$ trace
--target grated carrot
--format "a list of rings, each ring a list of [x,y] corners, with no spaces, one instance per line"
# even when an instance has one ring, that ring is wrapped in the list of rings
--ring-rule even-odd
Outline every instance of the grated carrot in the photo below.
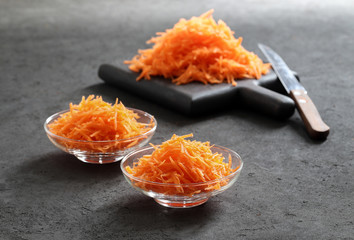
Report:
[[[133,139],[119,142],[113,140],[118,140],[130,138],[141,135],[151,129],[151,124],[146,124],[140,123],[136,120],[140,117],[131,110],[126,108],[121,101],[118,104],[118,97],[116,100],[115,104],[113,105],[104,101],[101,96],[90,95],[86,99],[83,95],[81,102],[77,105],[70,103],[70,110],[67,112],[60,115],[60,117],[48,125],[50,132],[56,135],[73,140],[81,140],[79,141],[60,141],[69,149],[74,149],[86,150],[96,152],[111,152],[129,147],[136,144],[145,137],[143,135],[141,139]],[[90,144],[86,141],[101,141],[101,143]]]
[[[172,29],[168,29],[164,32],[157,32],[156,36],[147,41],[148,44],[154,44],[151,49],[138,50],[138,54],[131,59],[123,62],[130,65],[130,70],[137,72],[141,72],[137,80],[144,78],[149,80],[151,76],[162,76],[165,78],[171,78],[173,83],[179,84],[186,84],[195,81],[199,81],[205,84],[214,84],[226,82],[235,86],[236,82],[235,79],[254,78],[258,79],[270,69],[270,64],[264,64],[262,60],[255,54],[246,50],[241,44],[243,39],[240,37],[236,39],[233,32],[221,19],[216,23],[212,16],[213,10],[210,10],[198,17],[193,17],[189,20],[181,19],[176,23]]]
[[[218,189],[227,184],[228,180],[224,179],[219,181],[218,180],[236,171],[239,167],[232,169],[231,162],[231,156],[229,156],[228,163],[224,162],[224,156],[220,153],[212,153],[210,142],[205,142],[186,140],[185,138],[193,137],[193,134],[181,136],[173,135],[171,139],[164,142],[160,145],[156,146],[151,144],[154,148],[152,155],[145,155],[139,159],[139,161],[134,163],[133,167],[126,166],[125,170],[134,177],[136,177],[150,182],[133,181],[135,185],[149,192],[149,190],[170,195],[192,195],[196,193],[212,191]],[[150,183],[152,182],[159,183],[170,183],[179,185],[167,186]],[[208,181],[214,181],[209,184],[201,184]],[[200,185],[192,184],[194,183],[201,183]]]

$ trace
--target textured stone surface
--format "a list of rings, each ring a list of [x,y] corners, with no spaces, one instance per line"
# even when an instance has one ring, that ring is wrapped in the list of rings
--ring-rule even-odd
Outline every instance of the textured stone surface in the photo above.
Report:
[[[2,0],[0,4],[0,100],[1,155],[0,178],[0,239],[187,239],[232,239],[236,237],[247,239],[353,239],[354,231],[354,183],[353,178],[354,120],[353,102],[354,1],[163,1],[18,1]],[[328,141],[316,142],[308,139],[298,112],[284,123],[238,108],[194,118],[184,116],[103,84],[97,76],[99,64],[133,56],[155,32],[170,28],[180,17],[189,18],[211,9],[215,9],[214,17],[225,21],[235,32],[235,36],[243,36],[245,48],[260,53],[256,47],[258,42],[269,45],[281,54],[292,69],[298,72],[303,83],[326,123],[332,128]],[[67,107],[69,103],[79,101],[82,95],[97,94],[112,102],[117,96],[128,106],[143,109],[155,115],[158,120],[158,130],[151,142],[158,143],[170,137],[172,133],[183,134],[193,132],[197,139],[229,147],[239,152],[246,163],[238,183],[224,193],[212,198],[204,205],[191,209],[166,209],[130,188],[123,178],[118,164],[99,166],[85,164],[55,148],[46,137],[42,126],[47,116]]]

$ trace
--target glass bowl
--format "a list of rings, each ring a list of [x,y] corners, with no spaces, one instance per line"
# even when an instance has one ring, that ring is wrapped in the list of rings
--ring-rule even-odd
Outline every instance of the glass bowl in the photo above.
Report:
[[[243,162],[240,156],[236,152],[221,146],[213,145],[211,149],[213,153],[217,152],[223,155],[225,163],[228,163],[229,155],[231,156],[232,168],[234,169],[238,167],[236,171],[229,175],[215,180],[205,182],[185,184],[161,183],[148,181],[135,177],[127,172],[125,167],[129,166],[133,168],[135,162],[138,162],[141,157],[145,155],[151,155],[154,150],[154,147],[146,147],[137,150],[126,155],[121,162],[121,169],[125,178],[131,186],[140,192],[152,198],[162,206],[174,208],[188,208],[200,205],[206,202],[211,197],[224,191],[233,185],[236,181],[243,167]],[[176,189],[183,189],[183,194],[177,194],[171,195],[165,193],[167,192],[177,192]],[[215,190],[206,190],[209,186],[214,186],[219,183],[220,188]],[[184,194],[190,192],[192,194]],[[198,193],[192,193],[194,192],[200,192]]]
[[[50,141],[58,148],[66,152],[75,155],[80,160],[87,163],[100,164],[111,163],[119,161],[127,154],[135,150],[144,146],[151,139],[155,132],[157,127],[157,121],[153,116],[141,110],[130,108],[126,108],[131,110],[139,116],[137,120],[138,122],[146,124],[146,128],[152,128],[143,134],[133,137],[124,139],[104,141],[94,141],[76,140],[56,135],[49,130],[48,125],[60,117],[64,113],[68,112],[70,110],[65,110],[57,113],[49,117],[44,124],[44,128]]]

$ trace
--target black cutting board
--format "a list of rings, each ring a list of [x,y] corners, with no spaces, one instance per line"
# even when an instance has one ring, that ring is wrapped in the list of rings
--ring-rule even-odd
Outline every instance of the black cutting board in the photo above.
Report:
[[[197,115],[217,111],[221,109],[243,106],[279,119],[285,119],[289,117],[294,113],[295,105],[292,99],[284,95],[285,92],[275,73],[271,70],[268,74],[257,80],[253,79],[239,80],[236,87],[226,83],[220,84],[207,85],[198,82],[194,82],[184,85],[176,85],[169,80],[161,77],[152,77],[151,80],[145,80],[135,81],[139,74],[131,71],[123,62],[111,64],[102,64],[99,68],[98,75],[103,81],[120,89],[127,91],[154,102],[187,115]]]

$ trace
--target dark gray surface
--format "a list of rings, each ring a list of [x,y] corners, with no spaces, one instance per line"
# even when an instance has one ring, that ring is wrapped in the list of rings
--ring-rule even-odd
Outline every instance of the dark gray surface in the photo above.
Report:
[[[1,0],[0,5],[0,33],[1,107],[0,126],[1,130],[0,205],[0,239],[231,239],[237,237],[241,239],[354,239],[354,197],[353,164],[354,122],[353,105],[354,1],[348,1],[226,1],[19,1]],[[97,77],[98,66],[102,63],[114,61],[117,56],[133,56],[131,49],[141,45],[156,32],[172,27],[179,18],[199,15],[211,8],[215,9],[214,18],[223,20],[240,36],[244,37],[243,46],[260,54],[256,48],[258,41],[269,45],[282,55],[292,69],[298,72],[304,85],[325,121],[332,129],[326,142],[313,142],[307,135],[298,113],[285,122],[279,122],[244,109],[233,109],[197,118],[189,118],[105,85]],[[85,164],[55,148],[46,137],[42,125],[48,116],[67,107],[70,101],[78,102],[82,95],[101,94],[106,101],[113,101],[117,95],[127,106],[143,109],[155,115],[159,123],[157,132],[151,142],[158,143],[169,138],[174,133],[181,134],[194,133],[196,139],[213,143],[234,149],[244,158],[245,167],[237,184],[224,193],[212,198],[205,204],[197,208],[180,210],[164,208],[130,188],[123,178],[118,164],[99,166]]]

